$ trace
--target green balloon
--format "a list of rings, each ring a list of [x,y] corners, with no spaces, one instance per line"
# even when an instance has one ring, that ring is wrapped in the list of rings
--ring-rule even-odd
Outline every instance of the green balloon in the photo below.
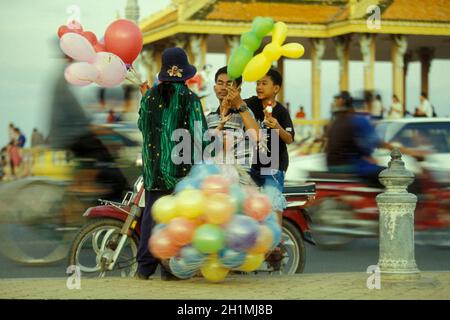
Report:
[[[252,25],[252,29],[255,33],[260,39],[264,38],[270,31],[272,31],[274,24],[274,22],[272,18],[264,17],[256,17],[253,22]]]
[[[225,237],[223,232],[219,226],[211,224],[204,224],[196,229],[192,242],[192,244],[196,249],[202,253],[208,254],[215,253],[221,250],[225,245]]]
[[[249,51],[254,52],[260,47],[261,43],[261,39],[257,36],[255,32],[251,31],[244,33],[241,36],[240,41],[240,45],[248,49]]]
[[[227,68],[228,72],[228,76],[232,79],[236,79],[240,77],[244,71],[245,67],[251,59],[254,53],[250,51],[246,47],[240,46],[232,51],[228,64]]]

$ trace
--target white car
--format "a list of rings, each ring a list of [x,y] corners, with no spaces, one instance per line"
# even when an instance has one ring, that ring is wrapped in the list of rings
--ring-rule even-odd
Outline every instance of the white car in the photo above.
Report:
[[[413,149],[429,150],[431,153],[425,157],[425,161],[419,162],[411,157],[404,155],[403,160],[407,169],[417,174],[426,168],[432,172],[436,180],[442,182],[450,182],[450,118],[402,118],[404,119],[382,120],[375,125],[377,133],[382,140],[397,146],[401,146]],[[305,180],[308,176],[308,171],[327,171],[325,154],[323,152],[309,155],[293,156],[294,152],[291,152],[290,163],[286,176],[286,180]],[[375,149],[373,156],[381,166],[387,166],[390,159],[390,151],[385,149]]]

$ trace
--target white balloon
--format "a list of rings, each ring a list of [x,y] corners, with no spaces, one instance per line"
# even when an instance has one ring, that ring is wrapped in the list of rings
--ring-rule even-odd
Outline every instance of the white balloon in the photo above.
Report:
[[[97,80],[99,73],[95,66],[86,62],[77,62],[69,65],[65,70],[64,75],[66,80],[70,83],[74,85],[80,86],[84,86],[88,85]]]
[[[63,52],[68,56],[75,60],[83,62],[87,62],[92,63],[96,57],[96,53],[92,45],[86,38],[81,35],[77,33],[70,32],[63,35],[60,40],[60,47]]]
[[[106,52],[99,52],[96,54],[96,58],[93,64],[99,72],[98,78],[95,82],[99,85],[103,87],[114,87],[120,84],[125,80],[127,73],[127,69],[125,64],[119,57],[112,53]]]

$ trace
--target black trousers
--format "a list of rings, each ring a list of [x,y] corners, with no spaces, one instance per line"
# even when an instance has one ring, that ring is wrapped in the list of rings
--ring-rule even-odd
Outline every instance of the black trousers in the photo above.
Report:
[[[145,190],[145,208],[143,213],[141,217],[141,232],[138,251],[137,256],[138,267],[138,271],[141,275],[148,276],[152,275],[155,272],[160,260],[152,255],[148,248],[148,242],[151,235],[151,232],[156,223],[153,218],[151,212],[151,208],[156,200],[163,196],[171,194],[173,192],[170,190],[165,190],[149,191]],[[167,273],[170,271],[166,270],[161,264],[161,273]]]

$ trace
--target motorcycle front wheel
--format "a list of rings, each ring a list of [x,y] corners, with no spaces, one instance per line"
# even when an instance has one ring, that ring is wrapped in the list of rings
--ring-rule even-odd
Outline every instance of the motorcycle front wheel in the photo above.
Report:
[[[107,257],[111,256],[116,249],[122,236],[120,232],[123,225],[122,221],[106,218],[93,219],[83,226],[75,238],[69,252],[69,267],[72,266],[78,267],[82,276],[89,277],[102,277],[106,276],[127,277],[133,277],[137,270],[137,264],[136,259],[139,241],[137,235],[133,234],[133,237],[128,237],[120,253],[113,269],[107,271],[104,264]]]

